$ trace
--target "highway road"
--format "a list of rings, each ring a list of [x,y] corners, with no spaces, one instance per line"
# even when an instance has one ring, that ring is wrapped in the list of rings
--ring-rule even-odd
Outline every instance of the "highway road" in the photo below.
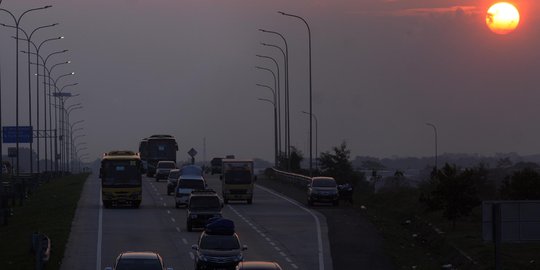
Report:
[[[174,198],[166,194],[166,181],[157,182],[152,178],[143,177],[143,200],[140,209],[123,208],[103,209],[101,205],[99,180],[95,175],[91,175],[86,184],[78,207],[61,269],[102,269],[107,266],[112,266],[117,255],[123,251],[156,251],[162,255],[167,266],[176,269],[193,269],[194,252],[190,246],[196,243],[200,232],[186,232],[186,212],[185,208],[175,209]],[[332,270],[332,261],[327,234],[327,227],[324,216],[270,190],[256,186],[253,205],[248,205],[244,202],[233,202],[224,206],[223,215],[235,222],[237,232],[242,243],[249,247],[244,253],[245,260],[261,260],[276,261],[285,269],[309,269]],[[209,186],[220,194],[220,181],[218,177],[206,175]]]

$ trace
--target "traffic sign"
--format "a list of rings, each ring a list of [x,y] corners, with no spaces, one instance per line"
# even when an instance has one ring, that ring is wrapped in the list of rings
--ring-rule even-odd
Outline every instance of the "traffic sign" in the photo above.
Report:
[[[32,143],[33,141],[33,130],[32,126],[19,126],[18,129],[18,135],[17,132],[17,127],[15,126],[7,126],[3,127],[3,143],[17,143],[17,134],[18,136],[18,142],[21,143]]]
[[[192,157],[196,156],[196,155],[198,152],[193,148],[192,148],[188,151],[188,155],[190,155]]]

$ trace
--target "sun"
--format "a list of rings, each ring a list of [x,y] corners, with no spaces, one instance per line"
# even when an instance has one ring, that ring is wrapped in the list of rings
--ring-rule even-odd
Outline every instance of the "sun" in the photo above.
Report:
[[[486,19],[486,23],[490,30],[497,34],[502,35],[508,34],[515,30],[519,24],[520,16],[519,12],[515,6],[509,3],[505,2],[500,2],[493,5],[487,10]]]

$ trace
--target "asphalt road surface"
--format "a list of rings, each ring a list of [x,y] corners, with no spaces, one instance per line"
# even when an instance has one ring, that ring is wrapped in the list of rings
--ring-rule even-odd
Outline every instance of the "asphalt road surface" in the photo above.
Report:
[[[166,181],[156,182],[154,178],[143,177],[143,200],[140,209],[122,208],[105,209],[101,207],[99,178],[92,174],[86,183],[72,226],[70,237],[61,269],[84,269],[99,270],[113,265],[116,257],[121,251],[155,251],[161,254],[167,267],[178,269],[193,269],[195,251],[191,249],[191,245],[196,244],[200,231],[186,232],[186,212],[185,208],[175,209],[174,198],[166,194]],[[253,204],[249,205],[244,202],[232,202],[223,207],[223,217],[234,220],[241,244],[249,246],[244,253],[245,260],[257,260],[276,261],[285,269],[309,269],[332,270],[332,261],[328,239],[328,230],[324,216],[303,206],[292,200],[263,187],[256,187]],[[207,175],[206,180],[211,188],[221,193],[219,177]]]

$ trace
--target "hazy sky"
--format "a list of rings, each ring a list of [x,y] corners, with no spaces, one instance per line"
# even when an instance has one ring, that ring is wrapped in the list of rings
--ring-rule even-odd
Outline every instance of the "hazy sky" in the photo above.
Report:
[[[43,46],[43,56],[57,50],[70,49],[67,54],[52,57],[48,64],[71,60],[72,64],[56,68],[53,77],[73,71],[77,75],[60,79],[58,86],[76,82],[80,85],[64,90],[80,94],[66,104],[83,103],[84,109],[71,113],[72,122],[84,118],[84,139],[92,159],[111,149],[136,149],[141,138],[154,134],[167,133],[176,136],[180,144],[179,159],[185,159],[191,146],[198,150],[202,159],[204,137],[207,143],[207,157],[235,154],[239,157],[260,157],[273,160],[273,113],[271,105],[256,99],[270,97],[270,91],[254,86],[258,83],[274,85],[270,73],[254,69],[256,65],[273,68],[272,62],[257,58],[256,53],[276,57],[283,68],[281,55],[277,49],[260,46],[260,42],[282,45],[280,38],[256,31],[260,27],[282,33],[289,43],[291,122],[291,142],[308,156],[308,117],[300,112],[308,109],[308,68],[307,31],[301,21],[278,14],[278,10],[300,15],[309,22],[312,32],[313,90],[313,111],[319,119],[319,151],[325,151],[345,140],[352,150],[352,155],[391,156],[427,156],[433,154],[433,131],[425,122],[436,124],[439,134],[439,152],[458,152],[488,154],[515,151],[521,154],[540,153],[540,87],[540,20],[532,15],[539,13],[540,5],[536,0],[512,1],[521,12],[521,21],[516,32],[503,36],[492,33],[485,25],[485,10],[496,1],[422,0],[94,0],[59,0],[55,1],[27,0],[4,0],[0,7],[18,14],[27,9],[52,4],[54,8],[27,14],[20,25],[29,32],[41,25],[59,22],[59,26],[38,31],[33,38],[37,42],[60,35],[67,36],[64,40],[50,42]],[[2,66],[2,103],[3,125],[15,125],[14,84],[15,44],[12,29],[1,28],[0,33],[0,62]],[[20,78],[20,125],[28,125],[27,69],[25,56],[21,55]],[[12,24],[11,18],[0,12],[0,22]]]

